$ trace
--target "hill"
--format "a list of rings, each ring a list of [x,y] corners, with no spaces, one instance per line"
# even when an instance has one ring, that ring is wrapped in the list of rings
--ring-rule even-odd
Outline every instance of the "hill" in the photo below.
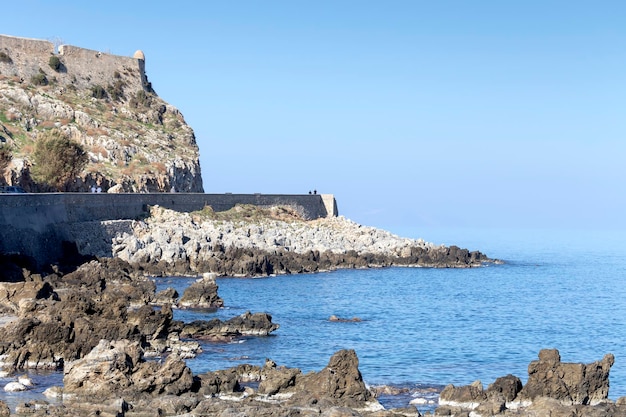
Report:
[[[139,50],[130,58],[66,45],[57,46],[48,41],[0,35],[0,184],[20,185],[30,192],[53,191],[89,191],[94,185],[111,192],[164,192],[173,190],[185,192],[203,192],[198,148],[192,128],[187,125],[180,111],[157,95],[145,73],[145,55]],[[56,159],[50,147],[42,152],[43,143],[51,138],[62,138],[75,147],[64,149],[86,163],[66,165],[66,171],[78,166],[77,172],[69,178],[53,181],[40,174],[45,165]]]

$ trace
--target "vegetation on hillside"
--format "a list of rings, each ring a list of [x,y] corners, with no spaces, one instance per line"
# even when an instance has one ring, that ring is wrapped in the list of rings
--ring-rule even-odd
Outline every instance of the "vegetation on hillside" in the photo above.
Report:
[[[3,176],[1,175],[6,169],[12,158],[12,153],[10,149],[8,147],[4,146],[0,146],[0,182],[3,182]]]
[[[272,219],[284,221],[299,221],[304,220],[293,207],[287,206],[277,206],[265,207],[248,204],[238,204],[229,210],[216,212],[211,206],[206,206],[201,210],[190,213],[196,221],[210,220],[240,222],[257,222],[266,219]]]
[[[8,165],[7,169],[22,169],[13,174],[27,189],[43,190],[47,187],[28,183],[31,179],[40,184],[49,184],[52,188],[67,191],[88,191],[89,185],[98,182],[106,189],[122,183],[125,191],[170,191],[173,173],[193,169],[198,163],[198,150],[193,133],[178,110],[159,99],[154,93],[142,90],[131,91],[133,75],[117,72],[112,73],[109,83],[100,85],[95,83],[88,88],[80,89],[71,84],[57,82],[56,76],[69,76],[52,72],[63,63],[52,59],[45,71],[41,69],[35,76],[26,81],[0,73],[0,131],[8,140],[3,146],[9,148],[15,161],[25,161],[17,166]],[[50,174],[54,169],[47,167],[45,161],[34,156],[38,135],[55,128],[82,146],[88,162],[80,166],[79,180],[72,183],[76,170],[67,174],[73,179],[67,184],[64,179]],[[75,185],[66,190],[69,183]]]
[[[87,164],[88,158],[86,153],[80,144],[71,140],[56,129],[42,131],[38,136],[32,156],[33,158],[33,165],[31,175],[35,181],[49,186],[59,191],[68,191],[72,182],[77,178]]]

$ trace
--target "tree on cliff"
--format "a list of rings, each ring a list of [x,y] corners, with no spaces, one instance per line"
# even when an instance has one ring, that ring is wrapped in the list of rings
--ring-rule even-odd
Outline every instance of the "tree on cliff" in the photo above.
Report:
[[[68,191],[72,182],[82,171],[88,162],[88,158],[86,153],[80,144],[71,140],[58,130],[54,129],[52,130],[44,131],[38,134],[34,151],[32,155],[33,160],[32,177],[35,181],[52,187],[59,191]]]

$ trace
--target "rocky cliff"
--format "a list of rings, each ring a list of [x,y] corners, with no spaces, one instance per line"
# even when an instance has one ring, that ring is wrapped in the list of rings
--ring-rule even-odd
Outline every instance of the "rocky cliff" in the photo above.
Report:
[[[33,153],[38,140],[45,131],[58,130],[64,136],[80,144],[88,156],[86,167],[69,184],[67,191],[89,191],[92,185],[101,187],[104,191],[133,192],[161,192],[166,191],[203,192],[198,149],[193,130],[188,126],[179,110],[157,96],[145,73],[145,55],[138,50],[133,57],[123,57],[66,45],[55,47],[51,42],[0,35],[0,147],[7,163],[0,165],[0,181],[12,185],[20,185],[30,191],[48,191],[51,187],[33,180],[31,174],[34,162]]]

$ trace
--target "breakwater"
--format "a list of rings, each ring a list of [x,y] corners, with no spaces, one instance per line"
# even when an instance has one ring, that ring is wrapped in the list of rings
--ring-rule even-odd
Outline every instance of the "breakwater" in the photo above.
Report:
[[[56,262],[63,256],[67,243],[81,243],[76,245],[81,255],[106,255],[106,249],[110,250],[112,237],[128,228],[132,221],[147,216],[150,206],[159,206],[181,212],[191,212],[210,206],[216,211],[225,211],[240,203],[261,206],[287,205],[295,208],[304,219],[312,219],[338,215],[337,205],[333,195],[224,194],[176,193],[129,194],[85,193],[47,193],[43,194],[24,194],[0,195],[0,253],[21,254],[34,258],[40,266]]]

